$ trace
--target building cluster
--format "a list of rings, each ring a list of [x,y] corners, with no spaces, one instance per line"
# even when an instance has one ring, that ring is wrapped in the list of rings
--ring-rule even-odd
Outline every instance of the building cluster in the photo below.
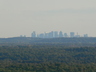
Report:
[[[78,35],[78,32],[76,36],[74,32],[70,32],[70,35],[66,34],[68,33],[63,33],[62,31],[58,32],[59,31],[52,31],[47,33],[45,32],[46,33],[36,34],[36,32],[34,30],[31,35],[31,37],[46,38],[51,38],[64,37],[80,37],[80,35]],[[88,34],[84,34],[83,38],[84,37],[88,37]]]

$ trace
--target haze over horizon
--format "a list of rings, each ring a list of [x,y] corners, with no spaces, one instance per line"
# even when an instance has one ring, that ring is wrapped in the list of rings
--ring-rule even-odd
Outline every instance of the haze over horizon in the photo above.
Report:
[[[38,32],[36,33],[41,33],[53,31],[58,31],[67,32],[65,33],[73,32],[77,33],[78,31],[78,34],[82,35],[87,33],[90,36],[96,37],[96,4],[96,0],[0,0],[0,38],[3,37],[14,37],[22,35],[31,36],[31,33],[34,31]]]

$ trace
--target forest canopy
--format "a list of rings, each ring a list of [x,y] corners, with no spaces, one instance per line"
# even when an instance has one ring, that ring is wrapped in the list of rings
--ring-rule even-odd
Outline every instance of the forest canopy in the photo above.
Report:
[[[61,44],[55,45],[57,44],[53,45],[48,44],[42,45],[35,44],[33,45],[19,45],[13,46],[15,45],[11,46],[13,45],[5,46],[0,46],[0,72],[7,72],[5,71],[9,72],[11,71],[18,72],[16,71],[23,72],[21,71],[28,72],[83,72],[81,71],[86,72],[93,72],[91,71],[95,72],[96,70],[96,47],[67,47]]]

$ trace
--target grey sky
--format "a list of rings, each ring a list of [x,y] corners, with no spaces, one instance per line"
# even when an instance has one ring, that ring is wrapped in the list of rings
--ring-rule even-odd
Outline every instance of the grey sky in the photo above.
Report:
[[[91,36],[96,36],[96,4],[96,0],[0,0],[0,37],[11,37],[15,36],[24,35],[30,36],[32,31],[36,31],[38,33],[54,31],[61,31],[69,33],[69,32],[74,31],[72,32],[77,32],[82,35],[86,33],[87,33]]]

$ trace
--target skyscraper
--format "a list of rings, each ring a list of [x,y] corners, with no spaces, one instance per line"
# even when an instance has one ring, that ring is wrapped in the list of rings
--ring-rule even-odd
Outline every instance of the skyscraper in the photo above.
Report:
[[[70,37],[75,37],[75,33],[74,32],[70,32]]]
[[[42,38],[44,38],[44,34],[42,32],[40,35],[39,33],[37,37]]]
[[[88,37],[88,34],[84,34],[84,37]]]
[[[77,31],[77,35],[74,36],[76,37],[80,37],[80,34],[79,36]]]
[[[31,37],[36,37],[36,32],[34,30],[31,35]]]
[[[67,33],[64,33],[64,37],[68,37]]]
[[[53,38],[53,31],[49,32],[48,36],[49,38]]]
[[[54,31],[54,35],[53,35],[55,38],[58,37],[58,31]]]
[[[49,33],[45,32],[44,37],[44,38],[48,38],[49,37]]]
[[[63,37],[63,34],[61,30],[59,33],[59,37]]]

